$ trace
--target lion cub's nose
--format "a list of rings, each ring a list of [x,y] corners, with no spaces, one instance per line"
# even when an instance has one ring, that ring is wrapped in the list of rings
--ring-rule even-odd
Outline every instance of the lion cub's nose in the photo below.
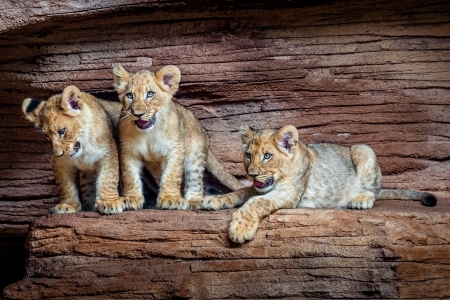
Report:
[[[133,113],[135,117],[136,116],[138,118],[139,118],[145,114],[143,113]]]
[[[256,178],[259,174],[260,176],[260,173],[254,174],[256,173],[251,174],[253,173],[249,173],[249,177],[250,176],[254,178]]]

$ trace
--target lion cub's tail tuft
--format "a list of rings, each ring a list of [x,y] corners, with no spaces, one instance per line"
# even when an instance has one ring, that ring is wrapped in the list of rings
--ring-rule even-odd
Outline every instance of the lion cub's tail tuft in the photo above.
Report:
[[[409,200],[420,201],[425,206],[432,207],[437,204],[437,198],[433,195],[429,193],[425,192],[409,190],[397,189],[381,189],[379,195],[378,199],[393,200]]]

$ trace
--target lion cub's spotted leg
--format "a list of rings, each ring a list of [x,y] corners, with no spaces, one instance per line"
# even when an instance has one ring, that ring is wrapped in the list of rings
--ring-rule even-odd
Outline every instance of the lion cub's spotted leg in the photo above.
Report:
[[[157,200],[156,208],[164,209],[189,209],[189,202],[181,196],[181,186],[183,170],[183,164],[185,153],[185,149],[180,147],[174,147],[170,153],[166,156],[166,160],[163,164],[163,169],[160,184],[160,191]]]
[[[200,208],[200,202],[203,196],[203,177],[206,166],[206,151],[204,151],[204,147],[198,146],[198,151],[193,151],[185,158],[184,165],[184,184],[185,182],[184,193],[185,198],[189,203],[189,207],[192,209],[196,209]]]
[[[238,206],[247,201],[252,196],[256,195],[256,190],[252,187],[246,187],[233,192],[224,195],[208,196],[204,196],[201,201],[201,209],[215,210],[231,208]]]
[[[351,159],[356,169],[356,177],[357,181],[352,192],[350,201],[347,208],[356,209],[368,209],[372,208],[380,190],[381,182],[381,172],[377,162],[376,156],[373,150],[368,145],[353,145],[350,150]]]
[[[97,174],[93,173],[85,172],[82,171],[79,173],[80,181],[81,198],[82,208],[83,211],[94,211],[96,202],[96,184]]]
[[[75,181],[76,175],[76,171],[74,168],[63,163],[62,164],[58,157],[53,157],[51,162],[57,186],[58,186],[59,192],[60,203],[50,209],[51,213],[55,214],[72,213],[77,212],[81,210],[81,204],[79,200],[78,192],[77,187]]]
[[[102,162],[98,176],[97,181],[97,197],[96,206],[99,211],[104,214],[113,214],[122,212],[126,207],[125,203],[123,198],[119,196],[118,192],[119,176],[119,165],[117,151],[110,151],[105,157]]]
[[[140,177],[142,166],[142,161],[131,155],[126,153],[126,149],[121,149],[120,161],[121,171],[122,184],[123,188],[123,196],[125,207],[130,210],[132,209],[137,210],[142,208],[144,203],[144,198],[142,190],[142,183]]]

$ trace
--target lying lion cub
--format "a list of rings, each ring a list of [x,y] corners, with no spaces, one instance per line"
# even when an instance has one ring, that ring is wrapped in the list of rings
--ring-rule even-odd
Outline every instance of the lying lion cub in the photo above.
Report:
[[[125,206],[123,200],[118,194],[119,176],[119,167],[117,146],[113,136],[113,126],[118,123],[121,109],[121,103],[108,102],[98,99],[88,93],[84,93],[74,86],[67,86],[62,93],[51,97],[46,101],[28,98],[23,101],[22,108],[25,118],[34,123],[36,127],[40,127],[47,138],[51,141],[54,155],[51,160],[52,167],[59,192],[60,203],[51,209],[51,212],[57,214],[78,212],[82,208],[77,189],[77,172],[79,171],[83,205],[83,210],[93,210],[95,205],[100,212],[105,214],[120,213]]]
[[[376,199],[401,199],[421,200],[423,205],[430,206],[436,205],[437,199],[429,193],[406,190],[394,190],[380,189],[381,183],[381,172],[374,152],[368,145],[354,145],[349,148],[333,144],[316,144],[306,145],[298,140],[298,133],[295,127],[288,125],[279,130],[255,130],[246,125],[242,125],[240,133],[245,154],[244,162],[248,178],[253,181],[253,185],[225,195],[213,196],[205,196],[200,203],[202,208],[215,210],[225,208],[231,208],[246,202],[233,216],[229,229],[230,238],[233,242],[242,243],[253,238],[261,220],[266,216],[281,208],[307,207],[312,208],[338,208],[371,209]]]

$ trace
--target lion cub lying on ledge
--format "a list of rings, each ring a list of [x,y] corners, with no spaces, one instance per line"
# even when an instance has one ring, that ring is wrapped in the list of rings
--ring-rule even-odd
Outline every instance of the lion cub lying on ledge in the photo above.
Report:
[[[225,208],[231,208],[246,202],[238,211],[233,214],[229,229],[230,238],[233,242],[242,243],[253,238],[261,220],[266,216],[281,208],[307,207],[312,208],[340,208],[371,209],[376,199],[401,199],[421,200],[423,205],[430,206],[436,205],[437,199],[429,193],[406,190],[393,190],[381,189],[381,172],[374,152],[368,145],[354,145],[349,148],[333,144],[316,144],[306,145],[299,141],[297,129],[293,126],[288,125],[279,130],[255,130],[246,125],[242,125],[240,133],[245,154],[244,161],[247,174],[253,185],[225,195],[203,197],[201,204],[202,208],[215,210]]]

